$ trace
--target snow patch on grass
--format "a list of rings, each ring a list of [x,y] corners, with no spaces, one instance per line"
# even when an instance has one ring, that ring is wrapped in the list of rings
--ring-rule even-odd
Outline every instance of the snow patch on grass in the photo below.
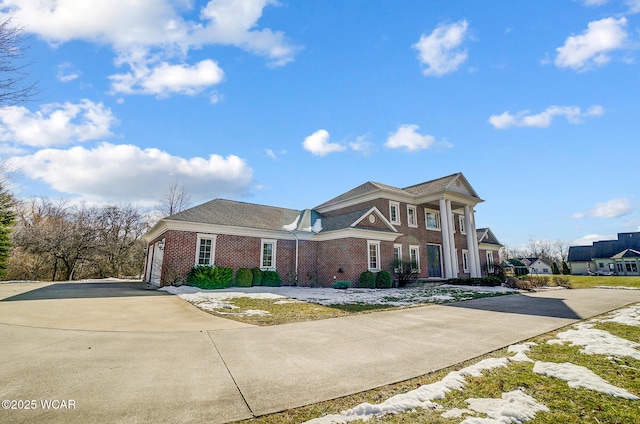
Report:
[[[474,417],[470,417],[464,420],[461,424],[472,424],[521,423],[534,419],[537,412],[544,411],[549,411],[548,407],[543,404],[539,403],[533,398],[519,390],[515,390],[507,393],[503,393],[501,399],[487,398],[471,398],[466,400],[471,410],[488,415],[490,419]]]
[[[556,363],[537,361],[534,366],[533,372],[540,375],[558,378],[567,382],[569,386],[573,388],[580,387],[600,392],[621,398],[633,400],[638,400],[639,398],[622,388],[617,387],[610,384],[587,368],[571,363]]]
[[[609,356],[626,356],[640,360],[640,351],[637,350],[640,344],[635,342],[618,337],[606,331],[593,328],[593,324],[587,323],[584,323],[573,326],[576,328],[557,334],[556,339],[546,342],[552,344],[558,344],[568,342],[572,345],[578,346],[582,346],[581,352],[588,354],[599,354]]]

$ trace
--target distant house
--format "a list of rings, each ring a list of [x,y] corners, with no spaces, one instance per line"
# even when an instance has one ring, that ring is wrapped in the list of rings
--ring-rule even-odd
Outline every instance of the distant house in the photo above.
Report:
[[[544,261],[538,258],[520,258],[520,261],[526,266],[528,270],[530,275],[545,274],[552,274],[552,270],[551,266]]]
[[[489,229],[475,229],[474,207],[482,201],[461,172],[408,187],[398,188],[374,182],[367,182],[311,209],[297,210],[220,199],[216,199],[160,220],[146,235],[147,246],[144,279],[157,285],[169,285],[183,278],[194,265],[214,265],[238,268],[258,268],[278,271],[285,282],[294,282],[300,285],[329,285],[335,280],[357,281],[361,271],[390,270],[392,261],[398,259],[416,263],[419,279],[439,280],[457,277],[478,277],[498,263],[498,251],[501,245]]]
[[[640,275],[640,232],[631,232],[629,233],[619,233],[616,240],[597,241],[590,246],[570,246],[567,261],[573,275],[626,275],[635,276]]]

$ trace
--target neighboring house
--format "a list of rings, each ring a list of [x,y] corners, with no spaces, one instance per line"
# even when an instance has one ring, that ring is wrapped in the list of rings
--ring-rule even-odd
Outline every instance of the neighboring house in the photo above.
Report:
[[[636,276],[640,275],[640,232],[632,232],[628,233],[618,233],[617,240],[596,241],[590,246],[570,246],[567,261],[573,275],[625,275]]]
[[[520,258],[519,260],[526,266],[528,270],[530,275],[547,274],[552,274],[552,269],[550,265],[538,258]]]
[[[233,267],[234,271],[242,267],[278,271],[286,283],[327,286],[336,280],[357,281],[361,271],[390,270],[391,261],[398,259],[417,263],[418,278],[438,280],[457,277],[479,277],[488,266],[498,263],[498,250],[501,246],[489,229],[475,230],[474,206],[482,201],[461,172],[405,188],[398,188],[373,182],[367,182],[312,209],[296,210],[220,199],[216,199],[160,220],[146,235],[147,246],[144,279],[157,285],[168,285],[181,280],[195,264]]]

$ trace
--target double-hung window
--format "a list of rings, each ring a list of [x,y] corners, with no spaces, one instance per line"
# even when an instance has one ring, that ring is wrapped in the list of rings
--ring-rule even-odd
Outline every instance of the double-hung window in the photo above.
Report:
[[[371,271],[376,271],[380,270],[380,241],[368,241],[368,269]]]
[[[407,205],[407,222],[408,226],[412,227],[416,227],[418,226],[417,219],[417,210],[416,206],[411,205]]]
[[[464,249],[463,248],[462,252],[463,272],[468,273],[469,271],[469,263],[468,250]]]
[[[400,218],[400,206],[399,202],[394,202],[390,201],[389,203],[390,215],[390,223],[399,225],[401,223]]]
[[[415,245],[410,245],[409,248],[409,253],[412,269],[415,271],[420,272],[420,261],[419,246]]]
[[[214,265],[216,235],[206,234],[197,234],[197,248],[195,261],[196,265]]]
[[[458,221],[461,235],[462,234],[466,234],[465,223],[465,216],[463,215],[459,215],[458,218],[459,218]]]
[[[276,240],[269,240],[263,239],[261,245],[261,260],[260,258],[261,269],[266,270],[272,270],[276,269],[276,247],[277,243]]]

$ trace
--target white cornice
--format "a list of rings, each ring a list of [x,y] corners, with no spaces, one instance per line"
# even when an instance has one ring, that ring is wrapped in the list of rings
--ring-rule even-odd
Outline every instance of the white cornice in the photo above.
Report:
[[[310,240],[315,241],[325,241],[349,238],[353,238],[386,241],[394,241],[399,237],[403,235],[402,233],[394,232],[394,233],[371,230],[356,228],[347,228],[338,230],[318,233],[313,236]]]

